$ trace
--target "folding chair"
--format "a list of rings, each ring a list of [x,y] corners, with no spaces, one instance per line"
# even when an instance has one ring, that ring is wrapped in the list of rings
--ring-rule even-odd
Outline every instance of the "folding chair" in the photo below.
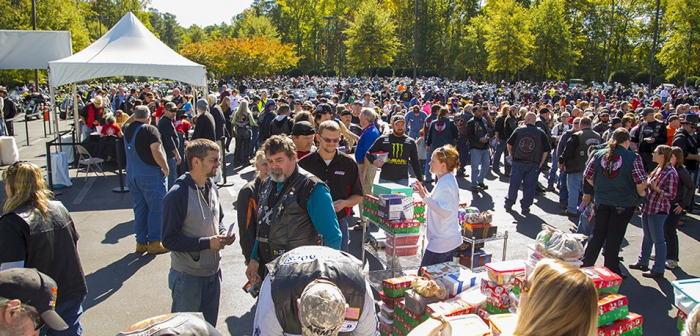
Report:
[[[89,176],[90,167],[94,167],[93,170],[96,176],[99,171],[105,178],[106,176],[102,168],[104,161],[102,158],[98,158],[92,157],[90,153],[84,147],[80,145],[75,146],[77,152],[79,156],[78,162],[78,166],[76,172],[76,178],[78,178],[79,172],[81,166],[86,166],[86,181]]]

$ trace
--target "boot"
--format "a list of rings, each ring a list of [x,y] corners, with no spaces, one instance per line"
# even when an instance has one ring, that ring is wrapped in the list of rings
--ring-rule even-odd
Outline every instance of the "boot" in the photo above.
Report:
[[[163,247],[162,243],[159,241],[155,241],[153,242],[149,242],[147,250],[147,253],[153,255],[161,254],[170,252],[170,251]]]
[[[147,252],[148,245],[139,244],[138,241],[136,245],[135,253],[142,254],[146,252]]]

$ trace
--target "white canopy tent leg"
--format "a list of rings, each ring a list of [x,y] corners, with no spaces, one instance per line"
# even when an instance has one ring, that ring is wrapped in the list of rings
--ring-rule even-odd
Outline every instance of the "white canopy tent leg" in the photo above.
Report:
[[[71,91],[73,104],[74,120],[74,127],[76,134],[76,142],[80,143],[82,139],[81,138],[82,132],[80,124],[78,109],[77,92],[77,88],[75,83],[71,83]]]
[[[50,116],[53,115],[54,121],[54,125],[56,136],[59,137],[59,117],[60,109],[57,109],[57,107],[55,97],[55,91],[54,87],[49,84],[50,96],[52,109],[51,113],[49,113]]]

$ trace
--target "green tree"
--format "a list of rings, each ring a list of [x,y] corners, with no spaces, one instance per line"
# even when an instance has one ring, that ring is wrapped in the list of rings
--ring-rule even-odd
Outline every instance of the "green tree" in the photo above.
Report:
[[[488,66],[488,53],[485,46],[487,35],[487,23],[488,17],[481,15],[471,19],[470,23],[466,28],[466,33],[463,39],[463,47],[464,51],[462,54],[461,60],[466,69],[467,73],[480,79],[484,79],[487,74],[486,70]]]
[[[255,15],[253,10],[246,10],[241,18],[235,20],[232,28],[234,37],[264,36],[268,39],[273,40],[279,40],[280,36],[279,33],[269,17],[260,15]]]
[[[184,36],[184,40],[185,44],[191,43],[202,42],[208,40],[208,34],[199,26],[194,24],[185,30]]]
[[[530,31],[529,23],[530,19],[527,10],[519,3],[515,0],[498,0],[489,3],[487,11],[489,18],[487,28],[487,38],[485,45],[488,52],[488,70],[494,72],[503,71],[508,79],[511,72],[516,72],[530,65],[533,61],[530,56],[534,48],[533,41],[533,37]]]
[[[700,0],[676,0],[670,1],[666,12],[665,21],[670,22],[667,39],[658,55],[658,59],[666,68],[666,74],[668,78],[676,78],[681,79],[685,82],[689,75],[700,73],[700,59],[698,56],[700,53]]]
[[[573,49],[571,26],[566,14],[563,0],[543,0],[531,9],[532,15],[532,32],[535,38],[534,42],[535,48],[533,55],[533,64],[537,76],[543,79],[551,78],[558,79],[565,78],[565,74],[576,64],[581,55],[580,51]]]
[[[345,44],[347,48],[347,58],[351,67],[357,71],[369,70],[377,67],[389,65],[397,54],[398,40],[394,33],[395,27],[387,12],[382,10],[375,0],[367,0],[360,5],[356,21],[350,24],[350,27],[344,31],[347,37]]]

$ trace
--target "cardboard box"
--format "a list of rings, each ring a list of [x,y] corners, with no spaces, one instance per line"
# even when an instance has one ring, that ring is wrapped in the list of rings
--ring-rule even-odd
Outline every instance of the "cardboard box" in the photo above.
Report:
[[[622,281],[621,277],[606,268],[602,266],[595,266],[591,267],[581,268],[581,269],[588,277],[592,279],[596,287],[599,294],[609,293],[616,294],[618,291]]]
[[[618,294],[603,294],[599,296],[598,307],[598,325],[599,327],[624,318],[629,315],[628,302],[626,296]]]
[[[453,297],[467,289],[476,285],[479,278],[479,276],[474,273],[468,270],[463,270],[458,274],[449,274],[443,278],[439,279],[446,288],[448,293],[450,297]]]
[[[405,308],[419,315],[425,314],[424,313],[427,305],[441,300],[436,297],[429,297],[427,298],[422,296],[416,292],[411,289],[406,291],[404,295]]]
[[[412,220],[414,213],[414,204],[413,199],[409,196],[397,194],[384,194],[378,196],[379,200],[378,205],[378,213],[381,218],[389,220]]]
[[[614,322],[598,328],[598,336],[637,336],[642,335],[642,316],[631,312],[628,316],[623,319]]]
[[[485,304],[486,300],[486,296],[481,293],[479,287],[473,287],[461,293],[457,296],[471,306],[476,307],[477,309],[481,307]]]
[[[379,219],[376,223],[381,228],[386,231],[393,233],[420,233],[420,222],[416,220],[390,221],[390,220]]]
[[[497,226],[493,225],[475,224],[474,225],[470,224],[464,224],[462,228],[462,235],[465,237],[472,239],[472,238],[477,239],[489,238],[495,236],[497,232]]]
[[[372,195],[377,196],[385,194],[402,194],[411,197],[413,196],[413,189],[414,188],[395,183],[373,183]]]
[[[459,253],[459,259],[460,265],[467,267],[474,268],[483,266],[488,263],[491,262],[492,254],[488,253],[482,250],[475,250],[474,252],[475,256],[472,259],[471,251],[467,251]]]
[[[459,265],[451,261],[447,262],[423,267],[421,269],[422,274],[429,279],[434,280],[439,279],[449,274],[459,274],[462,269]]]
[[[507,336],[512,335],[515,330],[517,322],[518,316],[514,314],[502,314],[500,315],[492,315],[488,318],[490,323],[492,336]]]
[[[489,318],[491,314],[491,313],[488,312],[485,307],[484,307],[477,309],[477,315],[487,324],[489,324],[490,323]]]
[[[510,312],[509,309],[510,308],[501,308],[496,306],[489,303],[487,298],[487,301],[485,305],[485,308],[487,312],[492,315],[497,314],[505,314]]]
[[[396,302],[404,300],[402,295],[397,297],[390,297],[385,294],[383,290],[379,292],[380,297],[385,305],[389,308],[391,309],[395,309]]]
[[[493,262],[485,265],[489,279],[499,285],[507,285],[511,288],[515,277],[525,275],[525,260],[512,260],[510,261]]]
[[[407,290],[411,288],[411,284],[415,276],[402,276],[394,278],[386,279],[382,280],[383,291],[386,296],[393,298],[402,297]]]
[[[525,282],[525,277],[524,275],[522,276],[517,276],[514,278],[512,291],[515,295],[519,297]]]
[[[446,317],[464,315],[474,313],[476,309],[464,301],[457,297],[443,301],[430,304],[428,304],[425,311],[429,314],[434,314],[441,315]]]
[[[405,304],[405,300],[403,300],[396,303],[396,307],[394,311],[395,312],[395,316],[398,315],[402,317],[406,320],[420,321],[421,322],[426,320],[429,318],[429,314],[425,313],[423,314],[419,314],[408,309]]]
[[[486,297],[486,302],[491,305],[498,309],[506,309],[511,306],[511,301],[508,290],[505,286],[498,284],[487,279],[482,279],[481,284],[481,291]]]

